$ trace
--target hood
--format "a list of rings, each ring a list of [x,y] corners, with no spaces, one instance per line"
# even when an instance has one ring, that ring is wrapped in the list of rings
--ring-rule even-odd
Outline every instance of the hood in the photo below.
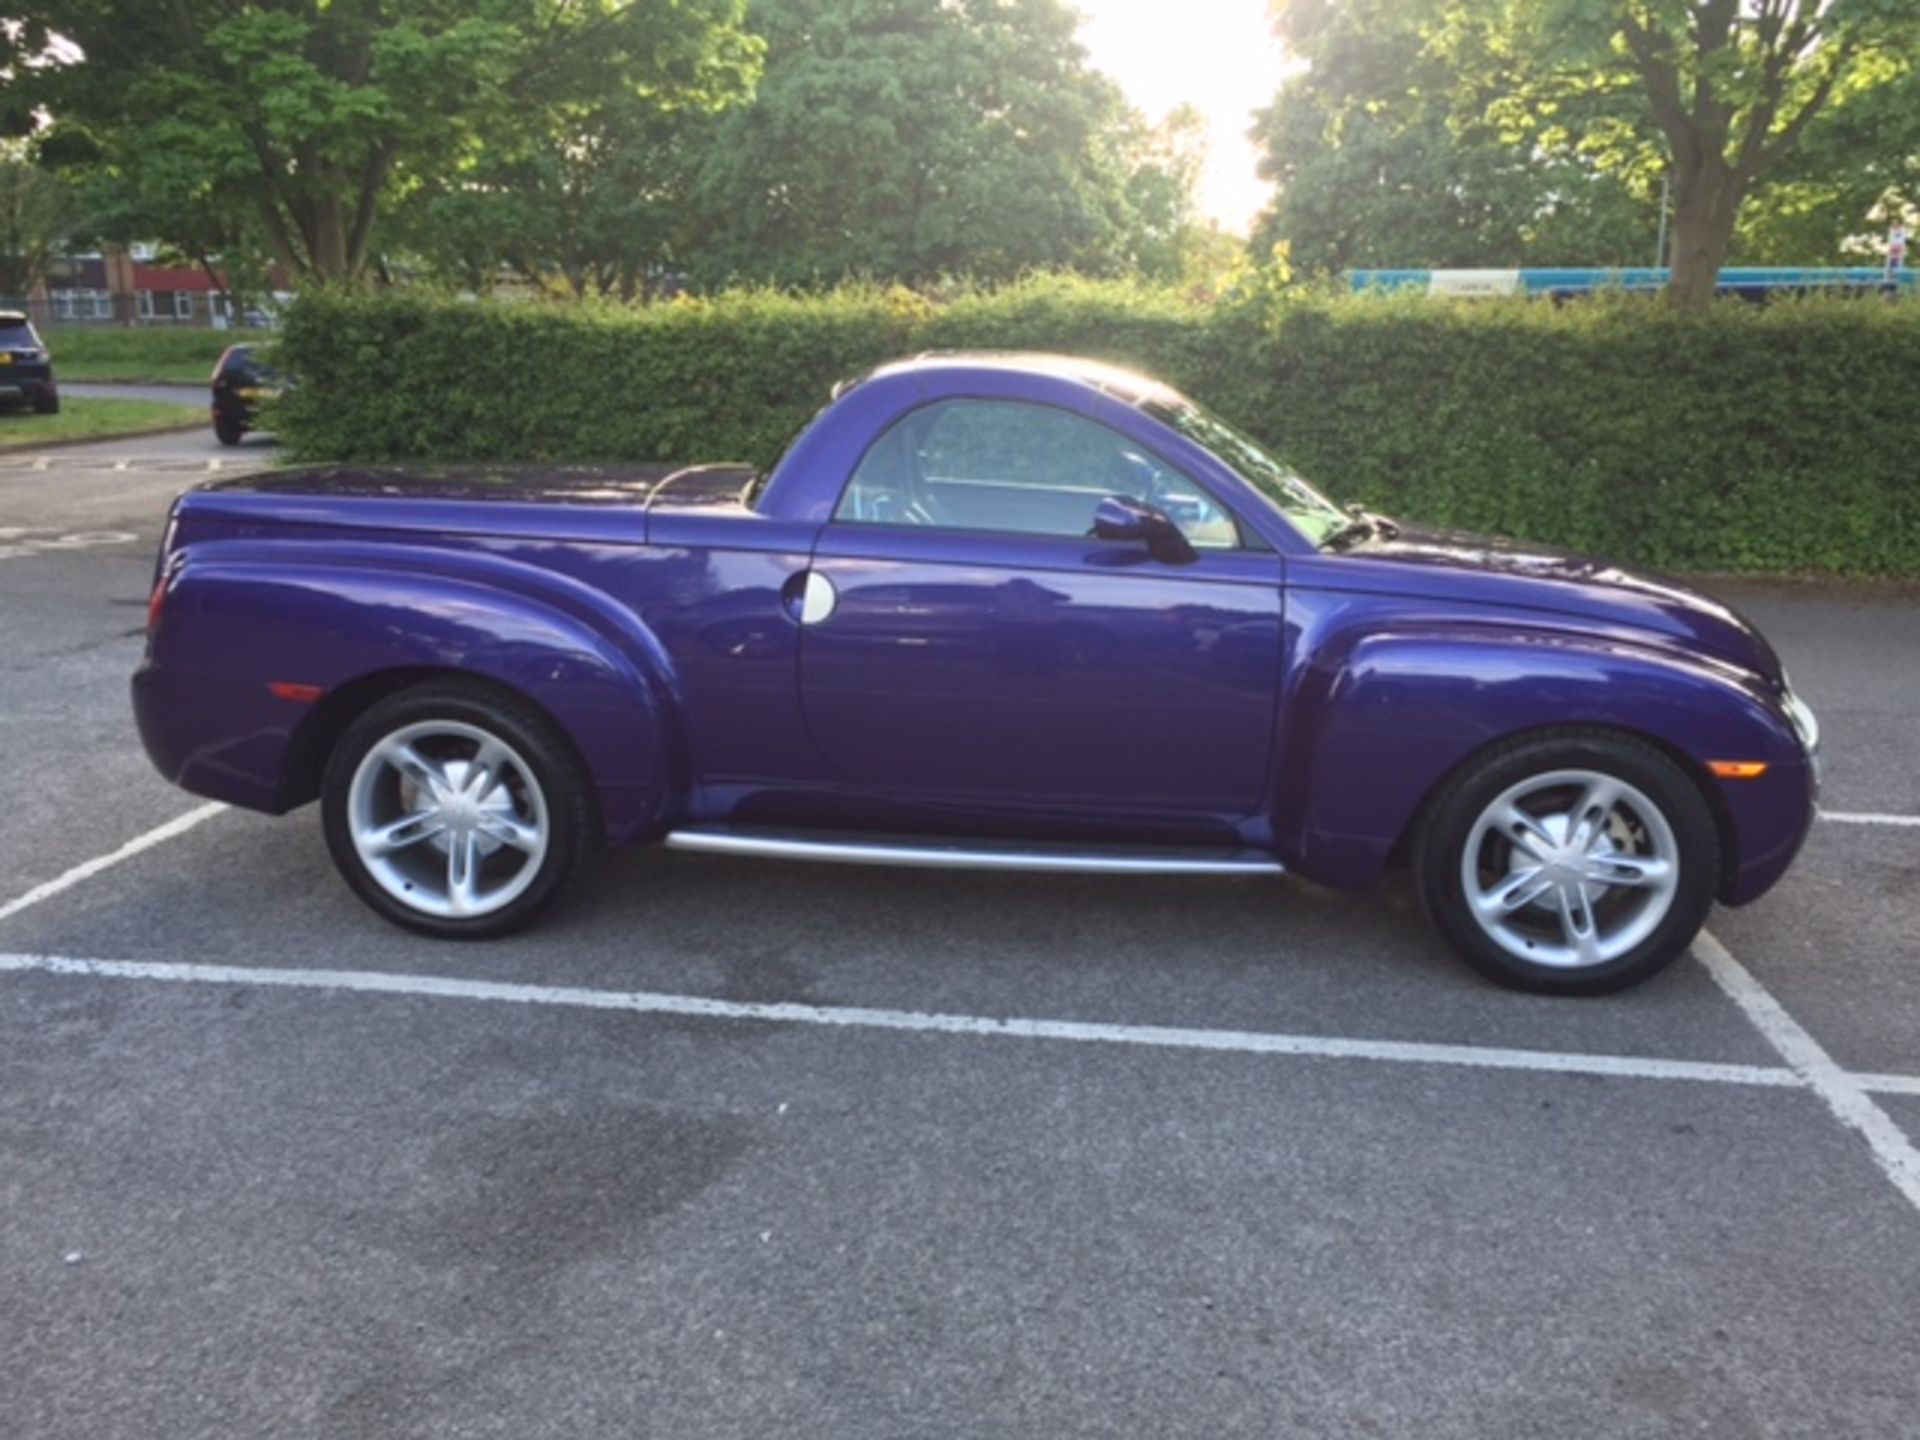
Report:
[[[1396,534],[1376,536],[1342,552],[1342,557],[1367,565],[1393,566],[1399,573],[1395,589],[1415,589],[1453,600],[1523,606],[1648,632],[1750,670],[1776,686],[1784,683],[1779,660],[1759,630],[1730,606],[1693,587],[1652,572],[1624,568],[1612,562],[1525,543],[1465,533],[1401,527]]]

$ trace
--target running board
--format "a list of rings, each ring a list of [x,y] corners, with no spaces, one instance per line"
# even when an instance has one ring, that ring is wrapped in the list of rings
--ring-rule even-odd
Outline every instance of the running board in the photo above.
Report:
[[[870,841],[821,835],[712,829],[683,829],[670,832],[664,842],[668,848],[713,854],[807,861],[971,870],[1008,870],[1065,873],[1176,875],[1275,875],[1284,873],[1284,866],[1270,855],[1250,850],[1159,850],[1117,847],[1073,848],[1069,847],[965,845],[930,841]]]

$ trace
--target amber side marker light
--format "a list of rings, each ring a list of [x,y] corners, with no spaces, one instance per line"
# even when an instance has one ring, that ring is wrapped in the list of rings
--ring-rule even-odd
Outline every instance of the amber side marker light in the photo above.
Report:
[[[1717,778],[1742,780],[1759,778],[1766,773],[1769,765],[1765,762],[1737,761],[1709,761],[1709,769]]]
[[[303,703],[311,703],[317,701],[324,694],[322,686],[287,682],[270,682],[267,687],[270,693],[279,699]]]

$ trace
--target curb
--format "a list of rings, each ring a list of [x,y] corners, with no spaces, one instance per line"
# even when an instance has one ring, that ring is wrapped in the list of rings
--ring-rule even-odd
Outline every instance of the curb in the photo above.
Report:
[[[0,459],[32,455],[48,451],[66,449],[89,445],[113,443],[125,440],[180,433],[205,427],[210,423],[204,418],[197,417],[191,422],[178,422],[107,434],[67,437],[45,441],[35,445],[0,446]]]

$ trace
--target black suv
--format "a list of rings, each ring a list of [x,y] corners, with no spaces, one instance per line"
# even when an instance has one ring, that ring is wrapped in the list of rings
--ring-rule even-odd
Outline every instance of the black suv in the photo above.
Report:
[[[240,344],[228,347],[217,362],[211,378],[212,392],[211,405],[212,423],[216,438],[224,445],[238,445],[245,434],[257,426],[261,404],[279,396],[287,388],[287,380],[259,358],[252,345]]]
[[[0,409],[30,403],[37,414],[58,414],[60,403],[49,352],[26,315],[20,311],[0,310]]]

